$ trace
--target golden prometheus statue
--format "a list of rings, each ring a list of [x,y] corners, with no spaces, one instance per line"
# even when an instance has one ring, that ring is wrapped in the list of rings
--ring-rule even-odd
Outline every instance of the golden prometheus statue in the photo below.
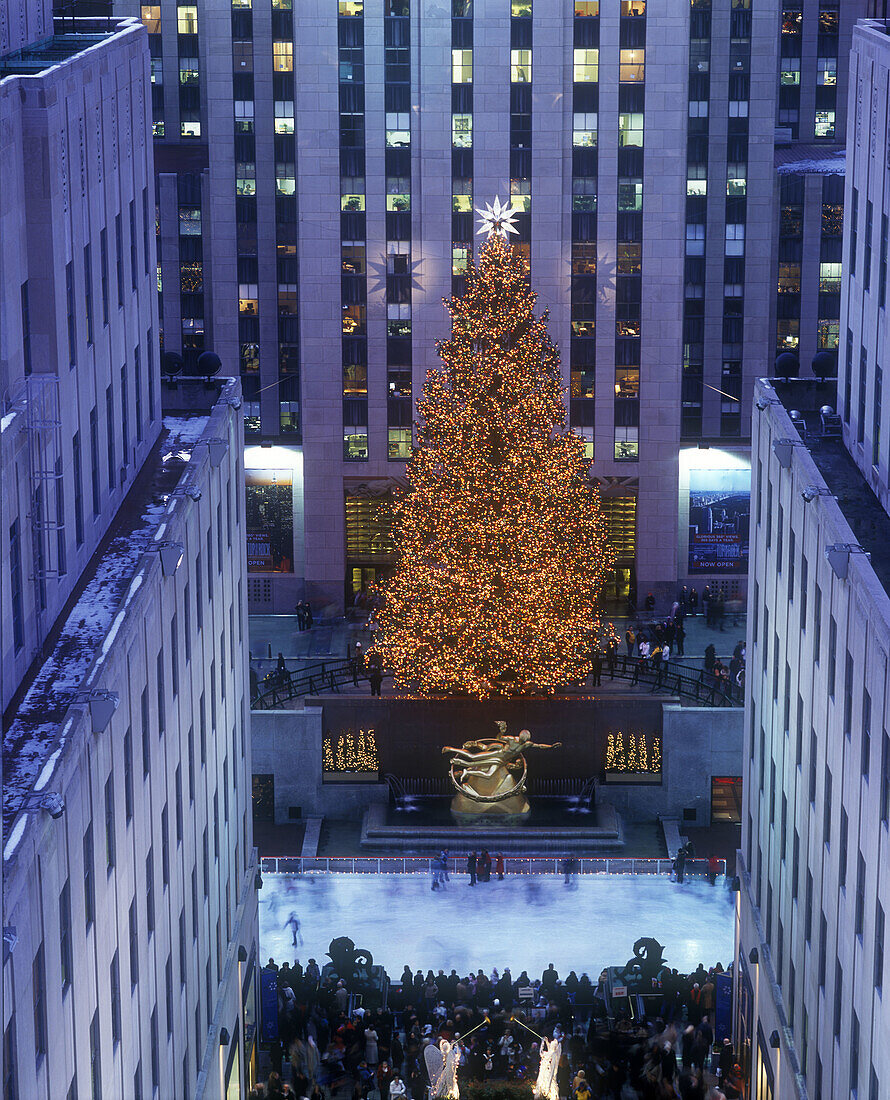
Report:
[[[531,813],[526,793],[527,766],[524,753],[529,748],[548,749],[560,747],[559,741],[551,745],[532,742],[529,730],[523,729],[516,735],[506,734],[506,721],[495,722],[499,732],[497,737],[466,742],[461,748],[443,747],[442,753],[451,755],[449,775],[456,792],[451,805],[452,814],[459,823],[479,822],[482,818],[492,824],[519,823]]]

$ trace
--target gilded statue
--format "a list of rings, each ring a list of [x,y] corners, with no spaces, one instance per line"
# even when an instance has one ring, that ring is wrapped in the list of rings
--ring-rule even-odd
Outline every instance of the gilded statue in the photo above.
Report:
[[[453,815],[459,820],[477,819],[483,814],[500,823],[507,817],[519,819],[531,812],[526,793],[527,765],[523,752],[530,748],[549,749],[560,747],[559,742],[550,745],[533,742],[527,729],[521,730],[518,735],[508,735],[505,721],[496,722],[499,733],[497,737],[466,742],[459,748],[444,746],[442,752],[451,756],[449,775],[456,792],[451,807]]]

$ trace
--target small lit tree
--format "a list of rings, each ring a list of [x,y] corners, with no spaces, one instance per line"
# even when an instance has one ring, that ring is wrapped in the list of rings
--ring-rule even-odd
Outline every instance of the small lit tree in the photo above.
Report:
[[[565,392],[560,381],[558,353],[546,329],[546,314],[536,318],[527,262],[505,240],[503,220],[468,271],[466,294],[445,303],[452,317],[452,336],[437,346],[443,364],[429,371],[419,408],[418,445],[407,467],[408,488],[395,505],[396,565],[385,586],[372,652],[400,684],[409,684],[424,692],[457,691],[479,696],[548,691],[584,675],[597,625],[597,605],[611,561],[597,490],[590,485],[583,441],[566,427]]]

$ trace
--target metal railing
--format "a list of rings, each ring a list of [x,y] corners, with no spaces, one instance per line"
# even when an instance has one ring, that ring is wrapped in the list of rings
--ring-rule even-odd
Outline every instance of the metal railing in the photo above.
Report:
[[[728,679],[719,679],[703,669],[691,670],[670,663],[657,666],[647,659],[617,653],[612,662],[603,659],[602,680],[623,680],[652,693],[676,696],[703,706],[720,707],[744,706],[744,692],[741,686]],[[339,693],[342,686],[367,681],[365,669],[356,670],[352,659],[319,663],[299,670],[274,674],[276,682],[270,685],[264,684],[252,700],[251,707],[255,710],[275,709],[296,698],[323,693]],[[590,690],[586,680],[579,684],[565,687],[559,694],[565,697],[586,693]],[[384,679],[391,679],[391,675],[384,672]]]
[[[260,861],[261,874],[293,875],[334,873],[349,874],[431,874],[433,859],[429,857],[395,856],[373,857],[296,857],[262,857]],[[603,874],[668,875],[674,863],[668,858],[602,857],[584,857],[575,859],[570,873],[588,875]],[[506,875],[565,875],[565,857],[503,855]],[[708,859],[693,859],[685,861],[685,877],[702,878],[708,874]],[[448,860],[449,874],[466,875],[466,856],[451,856]],[[719,874],[726,874],[726,860],[719,860]]]

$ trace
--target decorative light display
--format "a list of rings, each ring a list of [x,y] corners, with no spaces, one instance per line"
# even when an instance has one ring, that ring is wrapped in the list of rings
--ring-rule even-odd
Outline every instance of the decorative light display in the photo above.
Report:
[[[418,445],[407,467],[408,488],[395,503],[396,565],[385,587],[372,650],[399,683],[426,694],[457,691],[478,697],[551,691],[588,673],[590,649],[601,632],[596,605],[613,560],[597,491],[589,482],[583,441],[566,427],[565,391],[559,376],[559,355],[546,330],[547,315],[535,316],[527,262],[495,231],[468,272],[466,295],[445,301],[452,319],[452,336],[437,346],[443,365],[430,370],[419,406]]]
[[[643,733],[635,734],[618,731],[608,733],[606,749],[605,772],[660,774],[662,766],[661,737],[656,735],[649,737]]]
[[[335,737],[329,733],[323,738],[323,771],[328,772],[375,772],[379,770],[379,760],[374,729],[362,730],[347,729]]]
[[[518,234],[518,230],[513,223],[513,217],[522,211],[510,205],[502,204],[497,196],[493,204],[485,203],[485,209],[475,208],[480,217],[481,225],[476,234],[487,234],[486,240],[490,240],[492,236],[499,235],[506,240],[508,233]]]

